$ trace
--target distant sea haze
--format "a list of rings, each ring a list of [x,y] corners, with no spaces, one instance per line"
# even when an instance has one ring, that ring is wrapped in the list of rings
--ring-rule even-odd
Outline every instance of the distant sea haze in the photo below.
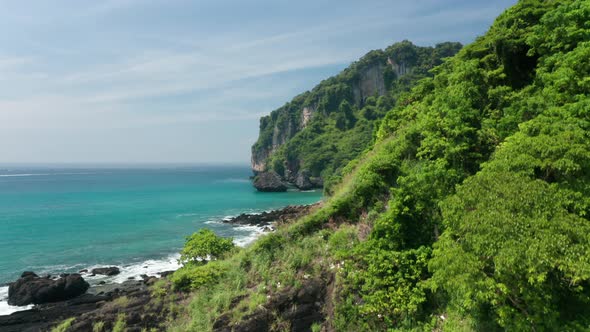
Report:
[[[254,213],[296,204],[310,204],[321,200],[321,191],[311,192],[257,193],[249,181],[250,169],[245,166],[214,165],[202,166],[164,166],[154,167],[67,167],[63,168],[43,166],[27,167],[0,166],[0,285],[15,280],[24,271],[33,271],[39,274],[54,274],[64,272],[73,272],[90,267],[112,265],[121,266],[123,271],[119,279],[146,273],[152,273],[178,268],[176,258],[186,236],[203,227],[209,227],[221,236],[232,236],[237,245],[244,245],[253,240],[262,230],[255,227],[243,226],[236,227],[219,222],[224,218],[246,212]],[[5,302],[7,287],[0,287],[0,316],[9,310]]]

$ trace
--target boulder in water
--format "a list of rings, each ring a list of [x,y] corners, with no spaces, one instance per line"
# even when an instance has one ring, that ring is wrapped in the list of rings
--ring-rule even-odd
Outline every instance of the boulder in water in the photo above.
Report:
[[[31,272],[24,272],[18,280],[9,284],[9,291],[8,304],[13,305],[22,306],[30,304],[41,304],[62,301],[74,298],[85,293],[90,285],[78,274],[66,274],[58,279],[42,278]]]
[[[287,186],[286,185],[278,174],[275,171],[265,172],[258,174],[254,180],[253,186],[259,191],[264,192],[283,192],[287,190]]]
[[[120,273],[120,269],[117,267],[104,267],[102,268],[96,268],[91,270],[91,273],[94,275],[101,275],[112,276],[117,275]]]

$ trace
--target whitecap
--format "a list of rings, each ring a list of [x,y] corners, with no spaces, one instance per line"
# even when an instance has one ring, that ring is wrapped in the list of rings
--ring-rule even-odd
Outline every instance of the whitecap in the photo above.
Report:
[[[140,279],[140,275],[155,276],[159,276],[160,273],[166,271],[173,271],[179,269],[181,266],[179,262],[180,254],[173,254],[161,259],[151,259],[137,263],[118,266],[121,272],[115,276],[109,276],[99,275],[91,276],[90,271],[95,268],[109,266],[113,266],[115,265],[102,264],[89,267],[87,272],[82,274],[84,278],[92,285],[98,284],[99,282],[104,281],[107,283],[121,283],[131,278]]]
[[[8,315],[15,312],[20,311],[31,309],[34,305],[20,306],[14,306],[8,305],[8,288],[7,286],[4,286],[0,287],[0,316],[4,315]]]
[[[251,225],[244,225],[240,226],[236,226],[235,229],[239,231],[246,231],[250,233],[244,236],[240,236],[233,239],[236,246],[244,247],[250,244],[255,241],[258,237],[264,233],[264,227],[257,226]]]

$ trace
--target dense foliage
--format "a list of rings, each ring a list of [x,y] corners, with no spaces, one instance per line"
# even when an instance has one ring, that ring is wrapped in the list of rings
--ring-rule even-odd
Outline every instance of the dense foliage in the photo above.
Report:
[[[590,97],[590,0],[523,0],[500,16],[486,34],[435,69],[433,78],[423,79],[409,92],[399,94],[378,127],[372,147],[342,169],[342,179],[322,208],[291,225],[286,226],[222,262],[225,274],[197,292],[190,325],[195,330],[210,330],[215,317],[230,312],[236,323],[284,285],[299,287],[307,275],[335,275],[324,327],[344,331],[590,331]],[[308,128],[321,132],[359,126],[359,111],[349,104],[340,104],[342,119],[326,117]]]
[[[180,262],[185,265],[188,264],[202,264],[215,259],[220,258],[224,254],[231,250],[234,246],[232,238],[224,238],[217,236],[214,232],[209,229],[203,228],[198,231],[187,238],[185,245],[181,253]]]
[[[442,63],[442,59],[454,55],[462,46],[458,43],[442,43],[432,47],[419,47],[406,40],[395,44],[384,50],[372,51],[338,75],[322,82],[312,90],[296,97],[289,103],[260,120],[260,136],[253,148],[254,155],[273,146],[273,139],[284,136],[278,143],[283,144],[266,160],[267,168],[275,171],[283,176],[301,171],[307,172],[314,177],[321,177],[332,183],[338,182],[340,171],[346,164],[358,156],[372,144],[374,138],[373,134],[381,119],[391,108],[402,93],[407,91],[420,79],[431,76],[430,69]],[[384,90],[380,93],[376,90],[372,96],[359,96],[361,81],[371,75],[375,75],[368,80],[383,80]],[[301,121],[303,109],[313,110],[309,122],[305,127]],[[400,66],[397,71],[393,64]]]
[[[590,327],[589,243],[590,155],[589,99],[590,1],[521,1],[518,5],[501,15],[488,33],[437,69],[434,79],[425,81],[386,117],[380,129],[374,155],[367,156],[342,195],[334,200],[346,205],[346,215],[359,215],[362,210],[378,211],[369,239],[350,253],[351,268],[343,276],[344,291],[341,307],[342,327],[359,324],[359,328],[382,329],[389,327],[431,327],[441,323],[428,317],[450,316],[449,329],[470,328],[477,330],[531,330],[586,329]]]

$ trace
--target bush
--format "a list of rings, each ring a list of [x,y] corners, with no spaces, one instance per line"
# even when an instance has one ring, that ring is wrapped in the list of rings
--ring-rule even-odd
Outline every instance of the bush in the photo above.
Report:
[[[123,314],[119,314],[117,319],[113,327],[112,331],[115,332],[123,332],[126,330],[127,326],[126,322],[126,318],[125,314],[121,313]]]
[[[216,259],[221,257],[228,252],[234,247],[233,238],[223,238],[218,236],[212,231],[208,229],[202,229],[188,237],[181,254],[180,263],[185,264],[189,263],[198,264],[204,263],[207,261]]]
[[[351,255],[351,251],[358,242],[358,229],[354,227],[342,227],[331,235],[328,241],[330,253],[332,254],[335,259],[339,260],[347,258]]]
[[[224,273],[225,269],[217,262],[210,262],[209,264],[203,265],[196,265],[192,264],[185,266],[178,270],[172,275],[171,280],[175,289],[178,290],[185,291],[197,289],[205,285],[215,283]]]
[[[69,330],[72,324],[72,322],[76,319],[72,317],[72,318],[67,319],[57,326],[52,329],[51,331],[54,332],[65,332]]]

